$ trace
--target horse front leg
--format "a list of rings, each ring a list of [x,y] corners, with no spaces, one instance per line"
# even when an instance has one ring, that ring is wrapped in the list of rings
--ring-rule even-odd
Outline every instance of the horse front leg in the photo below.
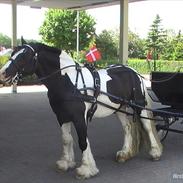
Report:
[[[99,171],[97,167],[93,156],[91,150],[89,141],[87,137],[87,129],[86,125],[85,120],[82,120],[78,122],[74,122],[74,125],[76,129],[78,137],[79,146],[82,152],[82,159],[80,167],[79,166],[76,170],[76,177],[79,179],[84,179],[89,178],[96,175]]]
[[[67,171],[70,168],[74,168],[76,164],[75,161],[73,146],[73,139],[71,133],[71,123],[64,123],[61,128],[63,145],[63,150],[60,160],[59,159],[56,163],[58,168],[59,169],[63,171]]]

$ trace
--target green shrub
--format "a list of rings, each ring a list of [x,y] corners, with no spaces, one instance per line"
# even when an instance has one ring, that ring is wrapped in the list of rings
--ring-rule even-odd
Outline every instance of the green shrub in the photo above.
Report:
[[[176,72],[181,71],[183,72],[183,61],[171,61],[157,60],[156,63],[156,71],[172,72]],[[153,70],[153,66],[154,62],[152,61],[149,62],[145,60],[132,59],[128,61],[128,65],[136,70],[140,73],[143,74],[147,74],[149,73]]]
[[[0,56],[0,68],[8,61],[9,57],[7,56]]]
[[[133,68],[138,72],[142,74],[146,74],[150,73],[153,69],[153,65],[154,63],[153,61],[149,61],[149,62],[144,59],[129,59],[128,62],[128,66]],[[183,61],[170,61],[158,60],[157,59],[156,64],[157,71],[174,72],[180,71],[183,72]],[[96,66],[99,68],[103,68],[107,67],[107,66],[112,64],[116,64],[121,63],[117,60],[101,60],[96,63]]]

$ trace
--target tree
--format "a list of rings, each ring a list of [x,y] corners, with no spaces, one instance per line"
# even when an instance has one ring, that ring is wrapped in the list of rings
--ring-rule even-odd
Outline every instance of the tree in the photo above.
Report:
[[[10,37],[7,36],[1,33],[0,34],[0,46],[5,46],[3,47],[10,48],[11,46],[11,41]]]
[[[46,12],[45,19],[42,26],[40,28],[40,32],[39,32],[42,37],[43,41],[48,44],[54,46],[58,48],[62,48],[68,52],[72,53],[76,50],[77,26],[77,12],[75,11],[69,10],[65,10],[51,9]],[[80,39],[79,37],[80,45],[80,50],[82,50],[89,46],[90,42],[92,41],[95,34],[95,29],[94,27],[96,23],[95,22],[93,18],[84,11],[80,11]]]
[[[101,51],[102,55],[102,58],[105,59],[117,58],[118,53],[118,49],[119,45],[118,47],[119,38],[117,40],[117,38],[116,34],[112,31],[103,30],[96,38],[96,42],[97,48]],[[119,35],[117,36],[119,37]]]
[[[168,35],[167,39],[166,46],[162,55],[162,59],[169,60],[174,60],[178,61],[179,60],[183,60],[183,34],[182,36],[181,31],[177,32],[179,33],[177,34],[176,35],[174,31],[168,31]]]
[[[140,38],[138,35],[129,30],[128,33],[128,54],[129,58],[145,58],[145,40]]]
[[[97,48],[101,51],[103,60],[104,59],[115,59],[118,57],[119,53],[119,29],[115,29],[117,30],[113,30],[107,31],[109,30],[103,30],[102,33],[100,33],[96,39]],[[128,48],[129,58],[145,58],[145,40],[140,38],[138,35],[129,30],[128,35],[128,42],[129,46]]]
[[[183,58],[183,34],[182,36],[181,31],[179,31],[177,35],[173,38],[171,42],[170,42],[172,46],[171,59],[174,60],[182,60]]]
[[[152,50],[153,54],[154,64],[154,70],[156,70],[156,61],[159,57],[159,56],[162,52],[164,48],[166,40],[166,35],[164,30],[163,29],[161,25],[161,21],[162,21],[159,15],[156,15],[156,16],[151,26],[150,30],[148,34],[147,42],[146,46],[147,45],[148,50]]]

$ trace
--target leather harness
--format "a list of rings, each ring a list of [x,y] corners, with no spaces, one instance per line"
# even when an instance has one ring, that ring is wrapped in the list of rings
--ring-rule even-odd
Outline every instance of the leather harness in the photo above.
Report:
[[[77,89],[79,74],[80,74],[82,80],[84,92],[84,96],[83,97],[85,101],[88,101],[92,103],[91,107],[90,108],[87,112],[87,122],[89,122],[91,121],[94,114],[97,109],[97,99],[100,93],[100,78],[99,74],[94,65],[95,64],[90,64],[86,63],[85,66],[91,73],[93,77],[94,85],[94,91],[93,89],[94,93],[93,96],[89,96],[87,93],[87,90],[83,75],[80,65],[77,62],[76,65],[76,71],[77,71],[75,84],[75,88]]]

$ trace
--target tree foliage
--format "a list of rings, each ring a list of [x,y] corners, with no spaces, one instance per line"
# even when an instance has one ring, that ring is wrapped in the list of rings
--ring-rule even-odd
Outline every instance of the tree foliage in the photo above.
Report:
[[[183,60],[183,35],[180,30],[177,34],[172,30],[164,30],[161,24],[162,20],[157,14],[149,30],[148,36],[146,40],[141,38],[135,33],[129,30],[128,35],[128,44],[129,42],[128,54],[129,58],[145,58],[147,51],[153,51],[154,59],[172,60],[176,61]],[[43,24],[40,28],[40,33],[42,36],[43,41],[47,44],[60,48],[62,48],[71,53],[76,51],[76,11],[60,10],[49,10],[46,14],[45,19]],[[102,58],[108,60],[113,59],[117,60],[119,53],[119,29],[113,30],[103,30],[97,37],[95,34],[95,22],[93,18],[84,11],[80,11],[80,50],[84,50],[82,53],[82,57],[85,58],[86,51],[91,44],[95,42],[98,48],[102,54]],[[4,46],[7,48],[11,47],[11,38],[1,33],[0,34],[0,46]],[[26,40],[29,42],[33,42],[36,40]],[[16,42],[20,43],[19,38]]]
[[[5,46],[3,47],[10,48],[11,46],[11,38],[6,35],[5,35],[1,33],[0,34],[0,46]]]
[[[96,42],[97,46],[101,52],[102,54],[102,58],[105,59],[117,58],[119,54],[119,29],[117,29],[113,31],[112,30],[108,31],[109,30],[104,30],[100,33],[96,39]],[[129,30],[128,35],[128,41],[129,45],[128,50],[128,54],[129,58],[145,58],[145,40],[140,38],[138,35]]]
[[[175,60],[180,61],[178,60],[183,60],[183,34],[182,36],[181,31],[179,31],[177,35],[174,32],[169,35],[166,43],[166,46],[162,55],[162,59],[169,60]]]
[[[128,33],[128,54],[129,58],[145,58],[145,40],[140,38],[138,35],[129,30]]]
[[[97,48],[101,51],[102,55],[102,58],[105,59],[113,58],[117,58],[118,52],[118,47],[119,37],[117,40],[115,32],[111,31],[103,30],[96,38],[96,42]]]
[[[44,42],[50,45],[60,48],[62,48],[68,52],[73,53],[76,49],[77,29],[77,12],[75,11],[69,10],[65,10],[51,9],[46,12],[45,19],[41,27],[40,28],[40,35],[41,35]],[[93,39],[94,34],[95,36],[95,27],[94,29],[95,24],[96,24],[94,19],[84,11],[80,11],[80,35],[79,39],[80,43],[80,50],[84,49],[89,46],[90,43]]]
[[[158,57],[163,51],[166,41],[166,35],[164,29],[162,27],[161,23],[162,21],[159,15],[156,15],[156,16],[152,24],[148,33],[147,44],[146,43],[148,50],[152,50],[153,52],[153,56],[154,60],[156,60],[160,57]]]
[[[8,36],[1,33],[0,34],[0,46],[2,46],[6,48],[11,48],[11,38]],[[37,42],[37,40],[29,39],[24,39],[28,42]],[[20,45],[21,43],[21,39],[17,39],[17,45]]]

